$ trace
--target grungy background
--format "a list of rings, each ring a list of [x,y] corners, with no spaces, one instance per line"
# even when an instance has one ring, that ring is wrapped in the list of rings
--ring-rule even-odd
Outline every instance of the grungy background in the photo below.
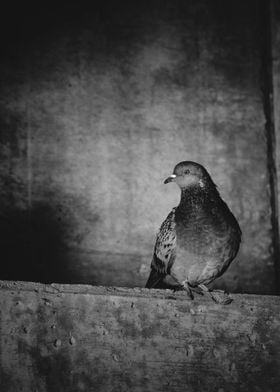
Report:
[[[272,293],[276,292],[269,163],[265,103],[270,92],[266,69],[266,62],[263,38],[267,30],[262,1],[181,0],[167,1],[152,0],[132,2],[99,1],[89,8],[81,3],[67,2],[61,7],[40,3],[29,8],[24,5],[16,11],[9,9],[3,14],[7,21],[1,28],[0,94],[1,192],[1,257],[0,278],[56,282],[86,283],[123,286],[144,286],[148,274],[156,232],[169,210],[179,202],[179,191],[175,185],[163,185],[163,181],[171,172],[175,164],[182,160],[194,160],[206,166],[223,197],[239,220],[243,233],[243,242],[239,255],[225,275],[217,282],[218,286],[237,292]]]

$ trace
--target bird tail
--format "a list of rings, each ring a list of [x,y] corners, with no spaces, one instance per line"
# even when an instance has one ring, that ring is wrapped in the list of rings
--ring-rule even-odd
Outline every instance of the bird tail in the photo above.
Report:
[[[148,289],[155,288],[160,288],[163,286],[160,284],[162,280],[165,275],[159,272],[152,268],[151,267],[151,271],[148,279],[146,283],[145,288],[150,288]]]
[[[163,273],[156,270],[152,267],[151,270],[149,277],[145,286],[145,288],[147,288],[152,289],[150,288],[159,289],[163,289],[178,290],[182,288],[182,284],[180,283],[176,277],[169,273]]]

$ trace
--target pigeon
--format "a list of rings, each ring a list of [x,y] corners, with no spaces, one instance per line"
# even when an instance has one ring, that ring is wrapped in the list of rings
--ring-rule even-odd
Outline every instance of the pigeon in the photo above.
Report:
[[[216,303],[228,304],[233,300],[228,294],[220,290],[210,290],[207,286],[224,273],[236,256],[240,246],[242,233],[239,224],[227,205],[222,199],[215,184],[206,169],[198,163],[190,161],[183,161],[176,165],[173,172],[163,183],[175,182],[181,190],[181,197],[179,205],[173,208],[162,224],[156,238],[150,273],[145,288],[158,288],[178,290],[185,290],[193,300],[193,292],[210,295]]]

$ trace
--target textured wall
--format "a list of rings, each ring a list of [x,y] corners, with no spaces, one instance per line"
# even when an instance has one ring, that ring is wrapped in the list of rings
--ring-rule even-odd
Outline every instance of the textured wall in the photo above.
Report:
[[[271,123],[273,142],[276,145],[273,151],[274,155],[276,192],[276,198],[275,202],[276,212],[276,224],[278,224],[278,229],[276,241],[278,242],[277,266],[278,278],[278,288],[280,283],[280,248],[279,225],[280,197],[279,191],[280,187],[280,116],[279,108],[280,102],[280,54],[279,50],[280,46],[280,3],[276,0],[271,0],[270,14],[271,16],[271,29],[272,57],[271,55],[272,63],[272,84],[271,93],[273,110],[272,125]]]
[[[127,286],[143,285],[147,276],[156,230],[171,208],[178,202],[179,193],[175,186],[161,184],[179,160],[196,160],[207,167],[225,199],[239,220],[243,231],[243,243],[238,259],[219,283],[231,291],[274,292],[274,269],[272,257],[269,188],[267,169],[265,125],[260,78],[261,58],[259,36],[261,22],[256,1],[180,1],[154,1],[129,4],[104,2],[91,10],[69,3],[62,9],[45,8],[18,11],[16,15],[10,13],[10,23],[2,31],[1,90],[0,110],[1,126],[1,175],[4,185],[1,190],[1,205],[5,211],[2,233],[2,247],[6,252],[5,265],[1,267],[2,278],[64,281]]]

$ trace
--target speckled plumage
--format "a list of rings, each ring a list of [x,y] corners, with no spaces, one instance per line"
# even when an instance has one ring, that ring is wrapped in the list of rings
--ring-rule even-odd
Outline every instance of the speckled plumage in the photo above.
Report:
[[[146,287],[151,288],[171,288],[180,285],[188,285],[187,291],[195,287],[204,287],[223,274],[237,254],[241,239],[241,231],[238,223],[226,204],[221,198],[210,176],[204,167],[194,162],[184,161],[175,166],[174,173],[165,182],[176,182],[181,189],[181,200],[178,206],[173,208],[161,226],[157,236],[151,266],[151,272]],[[173,269],[177,264],[182,266],[183,276],[175,276]]]

